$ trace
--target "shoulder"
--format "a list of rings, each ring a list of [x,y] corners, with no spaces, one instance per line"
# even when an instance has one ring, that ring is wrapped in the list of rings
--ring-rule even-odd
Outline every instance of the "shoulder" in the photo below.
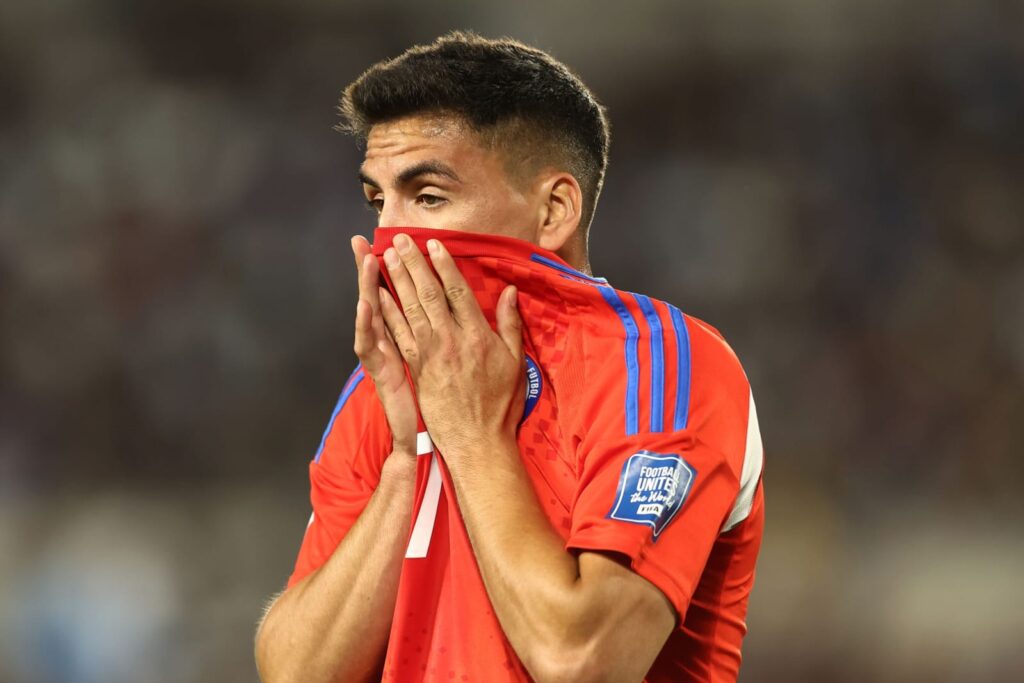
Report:
[[[736,399],[746,404],[749,386],[745,372],[737,355],[719,330],[700,319],[687,315],[686,317],[690,340],[691,374],[692,387],[697,393],[714,392],[734,394]]]
[[[578,360],[583,366],[585,403],[590,403],[588,419],[601,412],[610,420],[624,421],[623,428],[626,435],[645,432],[677,431],[692,426],[694,417],[702,418],[709,406],[741,408],[745,420],[749,387],[739,359],[719,331],[704,321],[685,313],[672,303],[642,294],[616,289],[610,286],[593,286],[587,298],[586,315],[574,316]]]
[[[328,440],[334,436],[339,420],[343,422],[355,412],[360,412],[364,405],[367,394],[365,386],[360,392],[360,387],[367,383],[365,370],[360,363],[355,368],[343,384],[322,436],[313,460],[318,463],[323,456]]]
[[[366,466],[374,470],[376,461],[382,459],[381,451],[386,451],[385,441],[390,438],[385,415],[376,394],[373,382],[360,364],[343,383],[320,440],[312,462],[320,468],[343,469]]]

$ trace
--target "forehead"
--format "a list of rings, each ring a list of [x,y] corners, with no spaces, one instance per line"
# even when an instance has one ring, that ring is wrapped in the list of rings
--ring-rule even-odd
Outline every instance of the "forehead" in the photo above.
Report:
[[[478,159],[488,155],[489,150],[485,148],[479,136],[466,124],[454,117],[434,115],[415,115],[377,124],[370,129],[367,139],[365,158],[367,165],[400,157],[418,155],[422,153],[465,160]]]

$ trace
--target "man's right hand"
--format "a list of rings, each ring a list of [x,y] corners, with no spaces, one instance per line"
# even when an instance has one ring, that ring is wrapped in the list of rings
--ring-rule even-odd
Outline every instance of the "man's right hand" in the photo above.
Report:
[[[381,297],[389,294],[381,291],[379,280],[379,266],[367,240],[361,236],[354,236],[351,243],[358,272],[359,296],[356,313],[354,351],[373,381],[391,430],[393,439],[392,453],[399,453],[412,458],[416,457],[417,411],[414,395],[408,380],[403,360],[385,325],[381,309]]]

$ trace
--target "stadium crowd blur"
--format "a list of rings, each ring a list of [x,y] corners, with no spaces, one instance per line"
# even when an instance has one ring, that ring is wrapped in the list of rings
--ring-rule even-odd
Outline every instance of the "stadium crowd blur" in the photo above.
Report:
[[[373,229],[354,175],[361,152],[333,130],[336,95],[368,64],[457,27],[516,37],[549,50],[574,67],[608,105],[613,127],[612,164],[592,232],[593,267],[619,287],[667,299],[722,329],[746,365],[758,402],[767,455],[767,530],[749,620],[742,682],[1020,680],[1024,538],[1024,8],[1020,2],[774,1],[489,3],[199,1],[19,0],[0,4],[0,676],[4,683],[254,681],[251,640],[264,599],[284,585],[309,514],[307,467],[354,357],[350,348],[356,289],[347,238]]]

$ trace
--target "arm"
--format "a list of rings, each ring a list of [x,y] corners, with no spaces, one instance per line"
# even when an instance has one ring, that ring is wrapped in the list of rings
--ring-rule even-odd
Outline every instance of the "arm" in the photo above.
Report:
[[[283,593],[271,606],[257,632],[256,661],[261,678],[265,683],[353,681],[368,681],[380,666],[387,643],[413,501],[415,478],[415,456],[393,452],[384,463],[380,482],[366,507],[333,554],[323,566]]]
[[[438,284],[422,255],[399,235],[384,257],[405,313],[387,296],[382,294],[382,309],[389,328],[411,371],[424,420],[448,466],[470,539],[489,595],[505,633],[525,666],[538,681],[642,680],[674,626],[675,613],[665,596],[646,580],[604,554],[585,552],[578,557],[567,551],[541,511],[520,460],[514,434],[522,408],[522,373],[521,325],[516,309],[514,287],[504,291],[498,305],[498,334],[491,330],[450,256],[438,242],[429,243],[432,262],[442,281]]]
[[[651,666],[674,626],[675,614],[668,600],[655,586],[610,556],[586,551],[577,556],[565,551],[563,542],[543,514],[523,468],[515,442],[505,439],[473,450],[444,452],[466,526],[491,601],[507,636],[528,670],[539,681],[640,681]],[[473,466],[484,461],[487,467]]]
[[[269,608],[259,628],[256,643],[256,661],[262,679],[268,683],[368,680],[378,669],[386,649],[413,503],[416,474],[416,408],[400,357],[388,341],[377,297],[378,268],[365,240],[357,238],[352,241],[359,274],[360,299],[357,305],[355,351],[372,379],[392,433],[392,451],[383,464],[380,481],[366,505],[325,564],[283,593]]]

